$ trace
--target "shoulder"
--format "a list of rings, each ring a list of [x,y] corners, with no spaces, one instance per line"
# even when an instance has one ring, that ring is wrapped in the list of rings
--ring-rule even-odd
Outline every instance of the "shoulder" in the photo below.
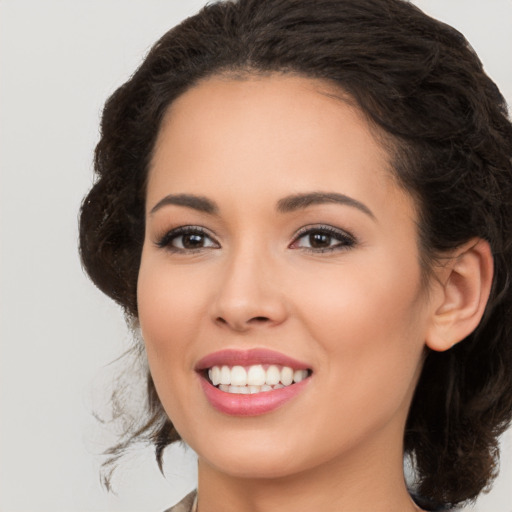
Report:
[[[194,512],[197,491],[195,490],[186,496],[178,503],[170,508],[165,510],[164,512]]]

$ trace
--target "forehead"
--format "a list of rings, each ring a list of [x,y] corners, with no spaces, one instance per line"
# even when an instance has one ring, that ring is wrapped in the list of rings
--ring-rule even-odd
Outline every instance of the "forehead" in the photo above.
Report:
[[[296,75],[251,76],[241,79],[220,76],[204,80],[175,100],[163,119],[150,168],[148,188],[148,207],[162,192],[213,194],[230,200],[229,191],[252,191],[251,198],[273,198],[295,192],[332,189],[338,192],[360,196],[374,196],[371,201],[385,203],[390,194],[406,196],[394,181],[390,155],[376,137],[376,129],[371,127],[362,112],[338,89],[324,81],[297,76]]]

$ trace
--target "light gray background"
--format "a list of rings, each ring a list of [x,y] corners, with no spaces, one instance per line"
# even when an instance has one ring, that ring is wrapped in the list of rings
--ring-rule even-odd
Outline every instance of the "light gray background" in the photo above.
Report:
[[[106,493],[98,483],[98,454],[115,439],[95,422],[90,411],[100,408],[113,368],[107,365],[129,345],[129,336],[119,309],[95,290],[82,273],[77,255],[77,213],[81,199],[92,182],[92,152],[98,137],[99,114],[104,100],[132,73],[149,47],[161,34],[204,4],[204,0],[0,0],[0,102],[1,236],[0,483],[0,512],[162,511],[195,486],[194,456],[173,448],[167,458],[165,481],[156,468],[150,449],[132,453],[115,478],[118,496]],[[419,0],[415,2],[430,14],[454,25],[466,35],[507,98],[512,104],[512,0]],[[483,512],[512,512],[512,431],[503,437],[502,472],[491,494],[483,497],[474,509]]]

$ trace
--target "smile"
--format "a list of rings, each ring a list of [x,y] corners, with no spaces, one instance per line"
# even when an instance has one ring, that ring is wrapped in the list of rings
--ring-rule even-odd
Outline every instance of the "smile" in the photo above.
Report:
[[[225,350],[208,355],[199,362],[195,369],[200,378],[200,383],[207,401],[217,410],[225,414],[239,416],[254,416],[270,412],[280,407],[301,393],[307,386],[311,378],[313,371],[303,363],[282,354],[265,349],[253,349],[248,351],[232,350]]]
[[[239,365],[231,367],[227,366],[214,366],[208,370],[208,378],[213,385],[224,392],[236,394],[253,394],[270,391],[283,388],[302,381],[309,376],[310,372],[302,369],[296,370],[288,366],[266,365],[260,365],[262,364],[245,367]]]

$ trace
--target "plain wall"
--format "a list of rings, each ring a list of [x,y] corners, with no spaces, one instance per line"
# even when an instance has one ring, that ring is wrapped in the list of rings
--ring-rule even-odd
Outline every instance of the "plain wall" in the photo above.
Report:
[[[114,367],[107,365],[131,344],[120,310],[90,284],[81,269],[77,253],[77,214],[82,197],[92,183],[92,152],[97,141],[100,110],[106,98],[132,73],[149,47],[161,34],[203,5],[204,0],[0,0],[0,231],[0,289],[1,325],[0,382],[0,512],[162,511],[195,486],[194,456],[178,448],[171,449],[166,462],[167,480],[159,474],[150,449],[135,452],[127,458],[114,481],[119,495],[108,494],[100,487],[98,473],[99,453],[116,439],[95,421],[90,411],[101,408]],[[419,0],[415,3],[434,16],[453,24],[465,34],[508,99],[512,104],[512,0]],[[474,510],[485,512],[512,512],[512,432],[503,437],[502,472],[492,492],[480,500]]]

